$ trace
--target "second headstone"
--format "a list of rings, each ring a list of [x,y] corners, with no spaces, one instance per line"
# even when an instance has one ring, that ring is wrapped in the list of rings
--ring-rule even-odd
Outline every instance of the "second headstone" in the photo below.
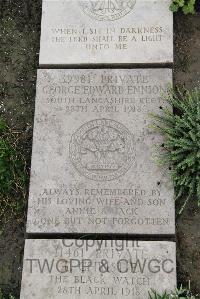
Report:
[[[30,192],[28,214],[27,233],[90,233],[171,234],[175,233],[173,190],[171,186],[168,171],[158,167],[153,159],[155,152],[154,144],[163,143],[161,137],[149,130],[148,126],[150,122],[149,112],[159,112],[161,107],[165,105],[161,95],[172,81],[172,72],[168,69],[124,70],[39,70],[38,75],[33,146]]]
[[[46,66],[53,65],[110,64],[140,64],[173,63],[173,15],[169,8],[171,0],[106,0],[102,1],[86,0],[43,0],[43,9],[41,31],[40,65]]]

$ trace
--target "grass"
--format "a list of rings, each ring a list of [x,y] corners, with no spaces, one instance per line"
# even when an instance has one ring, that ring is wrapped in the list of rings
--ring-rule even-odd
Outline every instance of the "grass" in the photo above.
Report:
[[[32,129],[34,109],[35,93],[36,71],[38,63],[40,27],[41,19],[41,0],[33,1],[13,1],[1,0],[0,9],[0,36],[1,40],[0,53],[1,60],[0,75],[0,116],[0,153],[0,235],[2,228],[7,226],[8,219],[12,219],[14,225],[23,219],[26,193],[27,191],[25,187],[27,180],[26,160],[29,165],[30,159],[32,135]],[[10,129],[5,123],[4,118],[9,123]]]
[[[185,15],[190,14],[195,14],[195,8],[196,0],[172,0],[170,7],[170,10],[173,12],[178,12],[179,10],[183,10],[182,11]]]
[[[38,64],[39,48],[40,40],[41,8],[42,0],[0,0],[0,58],[0,115],[6,122],[8,132],[3,134],[10,141],[9,144],[13,145],[19,160],[23,162],[20,168],[22,171],[22,176],[27,176],[27,170],[30,166],[32,138],[32,130],[34,110],[36,74]],[[22,266],[22,259],[23,243],[26,217],[25,210],[28,186],[28,181],[25,177],[26,184],[20,181],[21,188],[13,184],[9,192],[0,195],[0,276],[0,287],[6,299],[9,293],[20,299],[20,283],[21,279],[20,270]],[[15,173],[17,180],[20,175]],[[2,130],[0,134],[1,141],[2,141]]]
[[[154,120],[154,122],[152,126],[153,130],[160,132],[163,136],[164,140],[163,144],[158,145],[159,155],[159,164],[167,164],[171,170],[173,183],[175,190],[175,197],[181,204],[180,214],[189,200],[195,200],[200,207],[200,90],[195,90],[190,92],[185,90],[184,92],[178,91],[176,92],[172,91],[168,93],[166,100],[169,105],[168,107],[162,109],[162,113],[158,115],[152,114],[151,115]]]
[[[198,295],[193,295],[191,292],[190,287],[190,283],[188,288],[183,288],[182,285],[179,289],[175,289],[175,291],[169,292],[165,292],[162,294],[160,294],[153,290],[149,292],[149,298],[147,299],[179,299],[177,298],[186,299],[200,299],[200,296]]]
[[[14,130],[8,127],[4,119],[0,117],[0,223],[2,223],[9,219],[10,216],[18,216],[22,214],[25,206],[26,191],[27,177],[26,162],[21,150],[20,143],[21,133]]]
[[[13,295],[9,294],[7,298],[4,296],[0,288],[0,299],[15,299],[15,297]]]

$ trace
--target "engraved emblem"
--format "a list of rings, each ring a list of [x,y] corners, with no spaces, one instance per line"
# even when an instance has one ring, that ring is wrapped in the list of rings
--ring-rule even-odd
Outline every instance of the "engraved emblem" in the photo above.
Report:
[[[121,18],[127,14],[134,8],[136,1],[137,0],[79,0],[79,3],[85,13],[91,17],[97,20],[104,21],[111,21],[116,20]]]
[[[98,119],[86,123],[79,128],[72,136],[69,149],[70,155],[70,159],[74,166],[80,174],[90,179],[100,181],[107,181],[115,179],[127,172],[135,158],[133,142],[133,136],[127,128],[120,123],[113,120],[105,119]]]

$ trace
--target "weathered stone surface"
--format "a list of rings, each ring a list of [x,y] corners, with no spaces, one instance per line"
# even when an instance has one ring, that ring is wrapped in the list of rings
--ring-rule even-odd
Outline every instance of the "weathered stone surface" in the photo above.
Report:
[[[38,240],[30,240],[26,240],[21,295],[20,299],[55,299],[59,298],[72,299],[87,299],[91,298],[102,299],[109,299],[113,298],[120,299],[144,299],[148,298],[148,290],[155,289],[161,292],[174,289],[176,285],[176,273],[175,242],[144,241],[96,240]]]
[[[125,64],[136,63],[173,63],[173,16],[169,8],[171,0],[125,0],[121,1],[109,0],[102,1],[76,0],[43,0],[43,11],[41,33],[40,65],[59,65],[82,64],[117,64],[121,63]]]
[[[160,136],[150,131],[148,127],[150,122],[149,112],[158,112],[165,104],[160,96],[172,81],[172,72],[168,69],[145,69],[129,70],[39,70],[38,76],[33,147],[32,164],[27,228],[27,232],[32,233],[46,232],[53,233],[117,233],[140,234],[174,234],[175,229],[174,218],[174,206],[173,193],[167,169],[159,168],[152,157],[156,152],[154,145],[163,142]]]

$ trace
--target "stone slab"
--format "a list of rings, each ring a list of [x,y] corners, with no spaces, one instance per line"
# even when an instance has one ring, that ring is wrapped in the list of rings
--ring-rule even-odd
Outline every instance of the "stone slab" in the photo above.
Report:
[[[121,1],[111,0],[100,1],[92,0],[43,0],[41,35],[40,65],[57,65],[92,64],[126,64],[173,63],[173,15],[169,8],[171,0],[125,0]]]
[[[33,143],[32,162],[27,228],[28,233],[76,233],[157,234],[175,234],[173,190],[171,184],[168,169],[158,167],[153,157],[156,152],[154,145],[163,142],[160,136],[149,130],[150,119],[149,112],[159,112],[161,107],[165,105],[160,96],[172,82],[172,71],[168,69],[149,69],[85,70],[38,70],[38,76]]]
[[[120,299],[148,299],[148,291],[154,289],[160,292],[173,290],[176,286],[176,264],[175,243],[171,242],[147,241],[93,240],[35,240],[26,240],[21,293],[20,299],[56,299],[60,298],[71,299],[109,299],[113,298]]]

